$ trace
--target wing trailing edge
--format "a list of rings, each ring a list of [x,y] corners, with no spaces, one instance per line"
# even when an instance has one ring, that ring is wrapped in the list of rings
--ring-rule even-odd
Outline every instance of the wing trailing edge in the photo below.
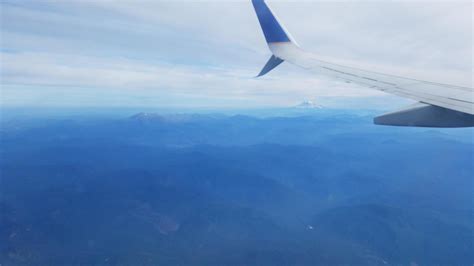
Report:
[[[401,126],[424,127],[439,127],[441,128],[474,127],[474,116],[469,114],[460,112],[437,106],[419,103],[397,111],[388,113],[374,118],[374,124],[380,125]]]

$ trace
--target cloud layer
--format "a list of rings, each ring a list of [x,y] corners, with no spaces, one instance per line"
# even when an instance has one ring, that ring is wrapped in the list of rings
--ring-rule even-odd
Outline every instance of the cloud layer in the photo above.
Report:
[[[1,60],[2,106],[72,105],[77,106],[130,106],[149,105],[184,107],[247,107],[292,105],[304,99],[327,97],[381,97],[381,93],[310,75],[289,65],[284,65],[263,79],[251,79],[263,65],[269,55],[250,3],[246,1],[235,2],[169,1],[143,1],[138,3],[129,1],[20,2],[2,1],[1,6]],[[355,65],[412,77],[472,87],[472,2],[287,2],[269,1],[303,48],[329,58],[341,59]]]

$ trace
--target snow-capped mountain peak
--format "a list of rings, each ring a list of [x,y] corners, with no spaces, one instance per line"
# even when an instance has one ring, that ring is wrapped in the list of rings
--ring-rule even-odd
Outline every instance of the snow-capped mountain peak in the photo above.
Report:
[[[306,100],[295,106],[296,108],[300,108],[317,109],[321,109],[322,107],[322,106],[317,104],[314,102],[310,100]]]

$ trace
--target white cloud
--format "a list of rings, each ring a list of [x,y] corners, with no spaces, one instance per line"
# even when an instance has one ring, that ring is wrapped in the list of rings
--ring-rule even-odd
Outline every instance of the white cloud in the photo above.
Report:
[[[31,104],[47,97],[50,104],[55,101],[54,92],[66,91],[92,104],[104,103],[103,96],[123,95],[124,105],[127,98],[142,99],[153,96],[164,99],[171,97],[182,105],[218,105],[224,102],[233,105],[289,105],[304,99],[322,97],[370,97],[381,93],[313,76],[285,64],[263,79],[251,79],[260,69],[269,55],[256,19],[249,1],[140,1],[84,1],[64,2],[50,1],[39,5],[34,2],[21,4],[2,2],[2,51],[1,65],[3,104]],[[335,59],[342,59],[350,64],[411,77],[472,87],[472,2],[318,2],[268,1],[304,49]],[[63,95],[59,98],[64,102],[80,101]],[[159,104],[170,103],[164,100]]]
[[[156,64],[147,64],[142,62],[125,59],[116,59],[66,55],[33,53],[3,53],[2,85],[7,88],[14,85],[63,88],[65,93],[74,90],[106,90],[110,93],[116,92],[131,95],[136,94],[144,96],[175,95],[181,95],[185,99],[212,98],[210,99],[232,100],[234,105],[242,104],[247,105],[249,100],[255,104],[274,105],[290,105],[307,98],[344,96],[361,97],[379,95],[379,92],[350,86],[343,86],[338,82],[308,77],[304,74],[293,71],[285,72],[292,67],[287,66],[282,69],[276,70],[276,75],[258,79],[252,78],[256,72],[245,69],[227,69],[212,67],[194,67],[166,63]],[[8,106],[8,95],[4,95],[5,99],[4,104]],[[4,91],[15,95],[16,89]],[[186,99],[180,105],[187,105]]]

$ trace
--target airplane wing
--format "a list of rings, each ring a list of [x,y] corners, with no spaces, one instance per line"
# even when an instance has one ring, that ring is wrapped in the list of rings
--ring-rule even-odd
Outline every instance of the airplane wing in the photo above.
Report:
[[[328,75],[340,80],[361,85],[403,97],[415,100],[420,103],[403,109],[374,118],[375,124],[404,126],[441,127],[474,127],[474,89],[470,88],[430,82],[371,71],[333,63],[322,60],[316,56],[301,49],[277,18],[264,0],[252,0],[253,5],[269,48],[273,54],[258,76],[264,75],[283,62],[286,61],[315,73]]]

